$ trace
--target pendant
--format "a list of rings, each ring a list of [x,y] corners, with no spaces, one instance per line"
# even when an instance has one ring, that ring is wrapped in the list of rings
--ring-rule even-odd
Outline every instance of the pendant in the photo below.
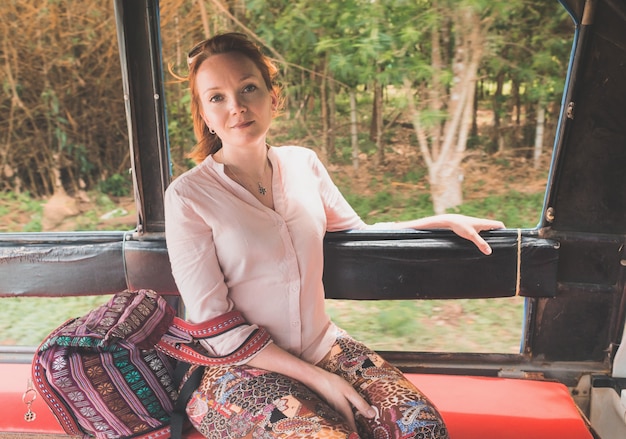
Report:
[[[265,195],[267,191],[266,188],[259,183],[257,183],[258,185],[258,191],[261,195]]]

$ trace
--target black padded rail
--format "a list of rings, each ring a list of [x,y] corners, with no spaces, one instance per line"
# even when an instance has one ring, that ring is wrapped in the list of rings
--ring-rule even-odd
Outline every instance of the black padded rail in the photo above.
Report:
[[[492,233],[488,239],[494,253],[486,257],[471,243],[448,232],[441,232],[415,232],[374,235],[365,233],[364,239],[359,239],[359,232],[327,237],[325,245],[325,263],[324,280],[327,297],[342,299],[443,299],[508,297],[516,295],[531,297],[553,297],[556,293],[559,244],[555,241],[526,236],[519,238],[515,231]]]
[[[533,297],[551,297],[556,294],[558,242],[534,237],[527,231],[519,242],[515,231],[493,232],[485,235],[495,252],[485,257],[470,243],[448,232],[359,232],[328,233],[324,246],[326,260],[324,279],[328,298],[349,299],[410,299],[504,297],[518,294]],[[7,234],[0,236],[0,296],[75,296],[113,293],[125,289],[149,288],[165,295],[177,295],[177,290],[172,276],[165,243],[161,235],[139,240],[132,233],[116,232],[91,233],[25,234]],[[520,258],[520,285],[517,289],[518,254]]]
[[[124,290],[126,286],[123,252],[124,233],[119,232],[103,232],[99,233],[44,233],[0,234],[0,296],[75,296],[108,294]]]

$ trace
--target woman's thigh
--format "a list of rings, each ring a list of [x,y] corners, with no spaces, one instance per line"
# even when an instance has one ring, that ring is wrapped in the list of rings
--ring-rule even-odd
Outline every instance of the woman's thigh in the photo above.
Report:
[[[329,354],[317,365],[343,377],[375,408],[377,415],[372,419],[367,419],[357,415],[356,417],[361,437],[384,438],[413,438],[436,439],[448,438],[447,431],[441,416],[433,404],[396,368],[384,360],[377,354],[342,331]]]
[[[187,412],[193,426],[209,439],[242,438],[268,439],[273,438],[343,438],[358,439],[357,433],[350,431],[340,416],[313,392],[299,382],[279,374],[245,366],[234,367],[212,367],[205,370],[201,385],[193,395],[187,406]]]

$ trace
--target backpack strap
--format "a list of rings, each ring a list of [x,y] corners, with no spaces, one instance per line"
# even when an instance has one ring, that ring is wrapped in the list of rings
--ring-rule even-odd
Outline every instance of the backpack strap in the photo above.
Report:
[[[178,317],[175,317],[172,323],[173,329],[177,329],[195,338],[199,339],[215,337],[235,328],[247,323],[240,311],[231,311],[202,323],[191,323]]]
[[[187,419],[186,406],[195,390],[200,386],[205,368],[203,367],[197,367],[189,376],[180,390],[170,420],[170,429],[171,439],[181,439],[185,420]],[[175,370],[173,379],[177,388],[179,388],[181,383],[191,366],[191,364],[179,362]]]
[[[209,366],[237,364],[249,358],[258,352],[270,342],[270,334],[262,327],[255,330],[236,350],[227,356],[217,357],[211,357],[193,347],[194,339],[205,339],[215,337],[246,323],[240,311],[231,311],[208,321],[198,324],[193,324],[176,317],[169,332],[156,344],[156,348],[168,355],[180,361],[196,365]]]

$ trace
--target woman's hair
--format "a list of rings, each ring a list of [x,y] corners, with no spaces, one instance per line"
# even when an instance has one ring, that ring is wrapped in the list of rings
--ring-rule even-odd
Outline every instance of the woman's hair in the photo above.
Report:
[[[236,52],[240,53],[250,59],[260,71],[268,90],[273,90],[279,98],[281,89],[274,83],[278,70],[269,58],[262,53],[260,48],[243,34],[232,32],[217,35],[199,43],[190,50],[188,56],[188,62],[189,72],[187,78],[189,82],[191,95],[191,110],[195,135],[198,142],[188,156],[197,164],[203,161],[207,156],[215,153],[221,149],[222,145],[221,139],[216,135],[211,133],[202,116],[202,107],[196,83],[197,72],[204,61],[214,55]]]

